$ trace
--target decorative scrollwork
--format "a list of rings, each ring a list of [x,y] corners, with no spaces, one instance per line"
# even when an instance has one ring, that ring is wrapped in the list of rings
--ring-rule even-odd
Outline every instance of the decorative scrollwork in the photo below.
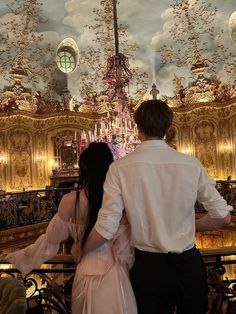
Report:
[[[61,285],[59,285],[49,278],[48,274],[39,274],[36,272],[32,272],[24,278],[25,286],[32,291],[27,298],[28,304],[36,303],[34,304],[43,309],[50,309],[55,311],[59,314],[71,313],[70,308],[70,296],[66,295],[64,289],[66,288]],[[38,280],[34,279],[38,276]]]
[[[54,189],[40,190],[30,191],[19,193],[7,193],[0,196],[0,230],[6,230],[6,229],[29,225],[42,222],[49,221],[55,213],[59,204],[61,198],[64,194],[69,192],[72,188],[65,188],[63,189]]]
[[[41,311],[46,310],[50,310],[54,313],[61,314],[71,314],[71,291],[73,279],[71,276],[62,283],[58,284],[55,278],[51,279],[48,274],[35,271],[33,271],[24,278],[24,284],[26,288],[26,295],[27,299],[28,309],[27,313],[35,313],[36,310]],[[14,269],[9,269],[5,270],[0,270],[0,278],[5,276],[11,277],[22,280],[21,275]],[[57,272],[59,273],[63,273],[63,268]]]

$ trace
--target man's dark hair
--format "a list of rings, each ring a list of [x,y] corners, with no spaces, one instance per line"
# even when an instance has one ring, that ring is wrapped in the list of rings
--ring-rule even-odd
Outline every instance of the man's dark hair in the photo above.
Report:
[[[163,138],[171,124],[173,119],[173,112],[171,108],[164,102],[160,100],[148,100],[141,103],[141,104],[136,111],[134,115],[134,119],[137,126],[139,130],[143,132],[146,136]]]

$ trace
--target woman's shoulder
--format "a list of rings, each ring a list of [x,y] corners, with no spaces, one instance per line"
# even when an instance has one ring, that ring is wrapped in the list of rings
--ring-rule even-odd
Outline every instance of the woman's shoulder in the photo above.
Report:
[[[72,192],[65,194],[62,198],[59,205],[58,210],[58,214],[63,220],[68,222],[71,218],[73,213],[74,213],[77,196],[77,191],[72,191]]]
[[[60,204],[62,204],[66,206],[66,204],[69,208],[71,205],[75,205],[76,200],[77,196],[78,191],[77,193],[77,191],[72,191],[68,193],[63,196],[61,200]]]
[[[58,214],[63,220],[68,222],[70,221],[74,221],[75,219],[75,212],[76,210],[80,212],[80,217],[86,216],[87,215],[88,207],[88,201],[85,190],[83,189],[79,191],[73,191],[69,193],[64,195],[59,205],[58,210]]]

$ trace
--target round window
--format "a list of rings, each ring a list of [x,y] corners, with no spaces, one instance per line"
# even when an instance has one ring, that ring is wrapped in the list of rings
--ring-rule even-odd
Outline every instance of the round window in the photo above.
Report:
[[[57,55],[57,60],[56,58],[57,65],[60,70],[65,73],[70,73],[74,71],[76,67],[76,62],[75,53],[70,49],[67,48],[69,47],[62,47],[58,50]]]

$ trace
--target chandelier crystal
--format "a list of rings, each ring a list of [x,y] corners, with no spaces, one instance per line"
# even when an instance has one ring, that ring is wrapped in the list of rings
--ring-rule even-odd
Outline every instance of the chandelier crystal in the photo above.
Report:
[[[125,89],[129,84],[132,74],[129,68],[128,58],[123,54],[119,52],[119,44],[117,18],[117,1],[113,0],[113,15],[114,27],[115,49],[115,54],[107,59],[107,71],[105,76],[105,80],[109,87],[109,95],[108,97],[111,108],[107,113],[106,117],[101,119],[99,123],[95,125],[94,134],[90,136],[90,141],[93,140],[107,143],[111,149],[115,160],[118,159],[133,151],[140,143],[137,132],[137,128],[133,119],[133,114]]]
[[[129,111],[130,110],[124,110],[117,113],[114,111],[108,112],[106,117],[101,119],[101,121],[97,124],[95,124],[94,134],[90,136],[90,141],[94,139],[95,141],[107,143],[111,149],[115,160],[120,158],[126,155],[134,150],[140,143],[138,136],[137,128],[134,122],[133,117]]]

